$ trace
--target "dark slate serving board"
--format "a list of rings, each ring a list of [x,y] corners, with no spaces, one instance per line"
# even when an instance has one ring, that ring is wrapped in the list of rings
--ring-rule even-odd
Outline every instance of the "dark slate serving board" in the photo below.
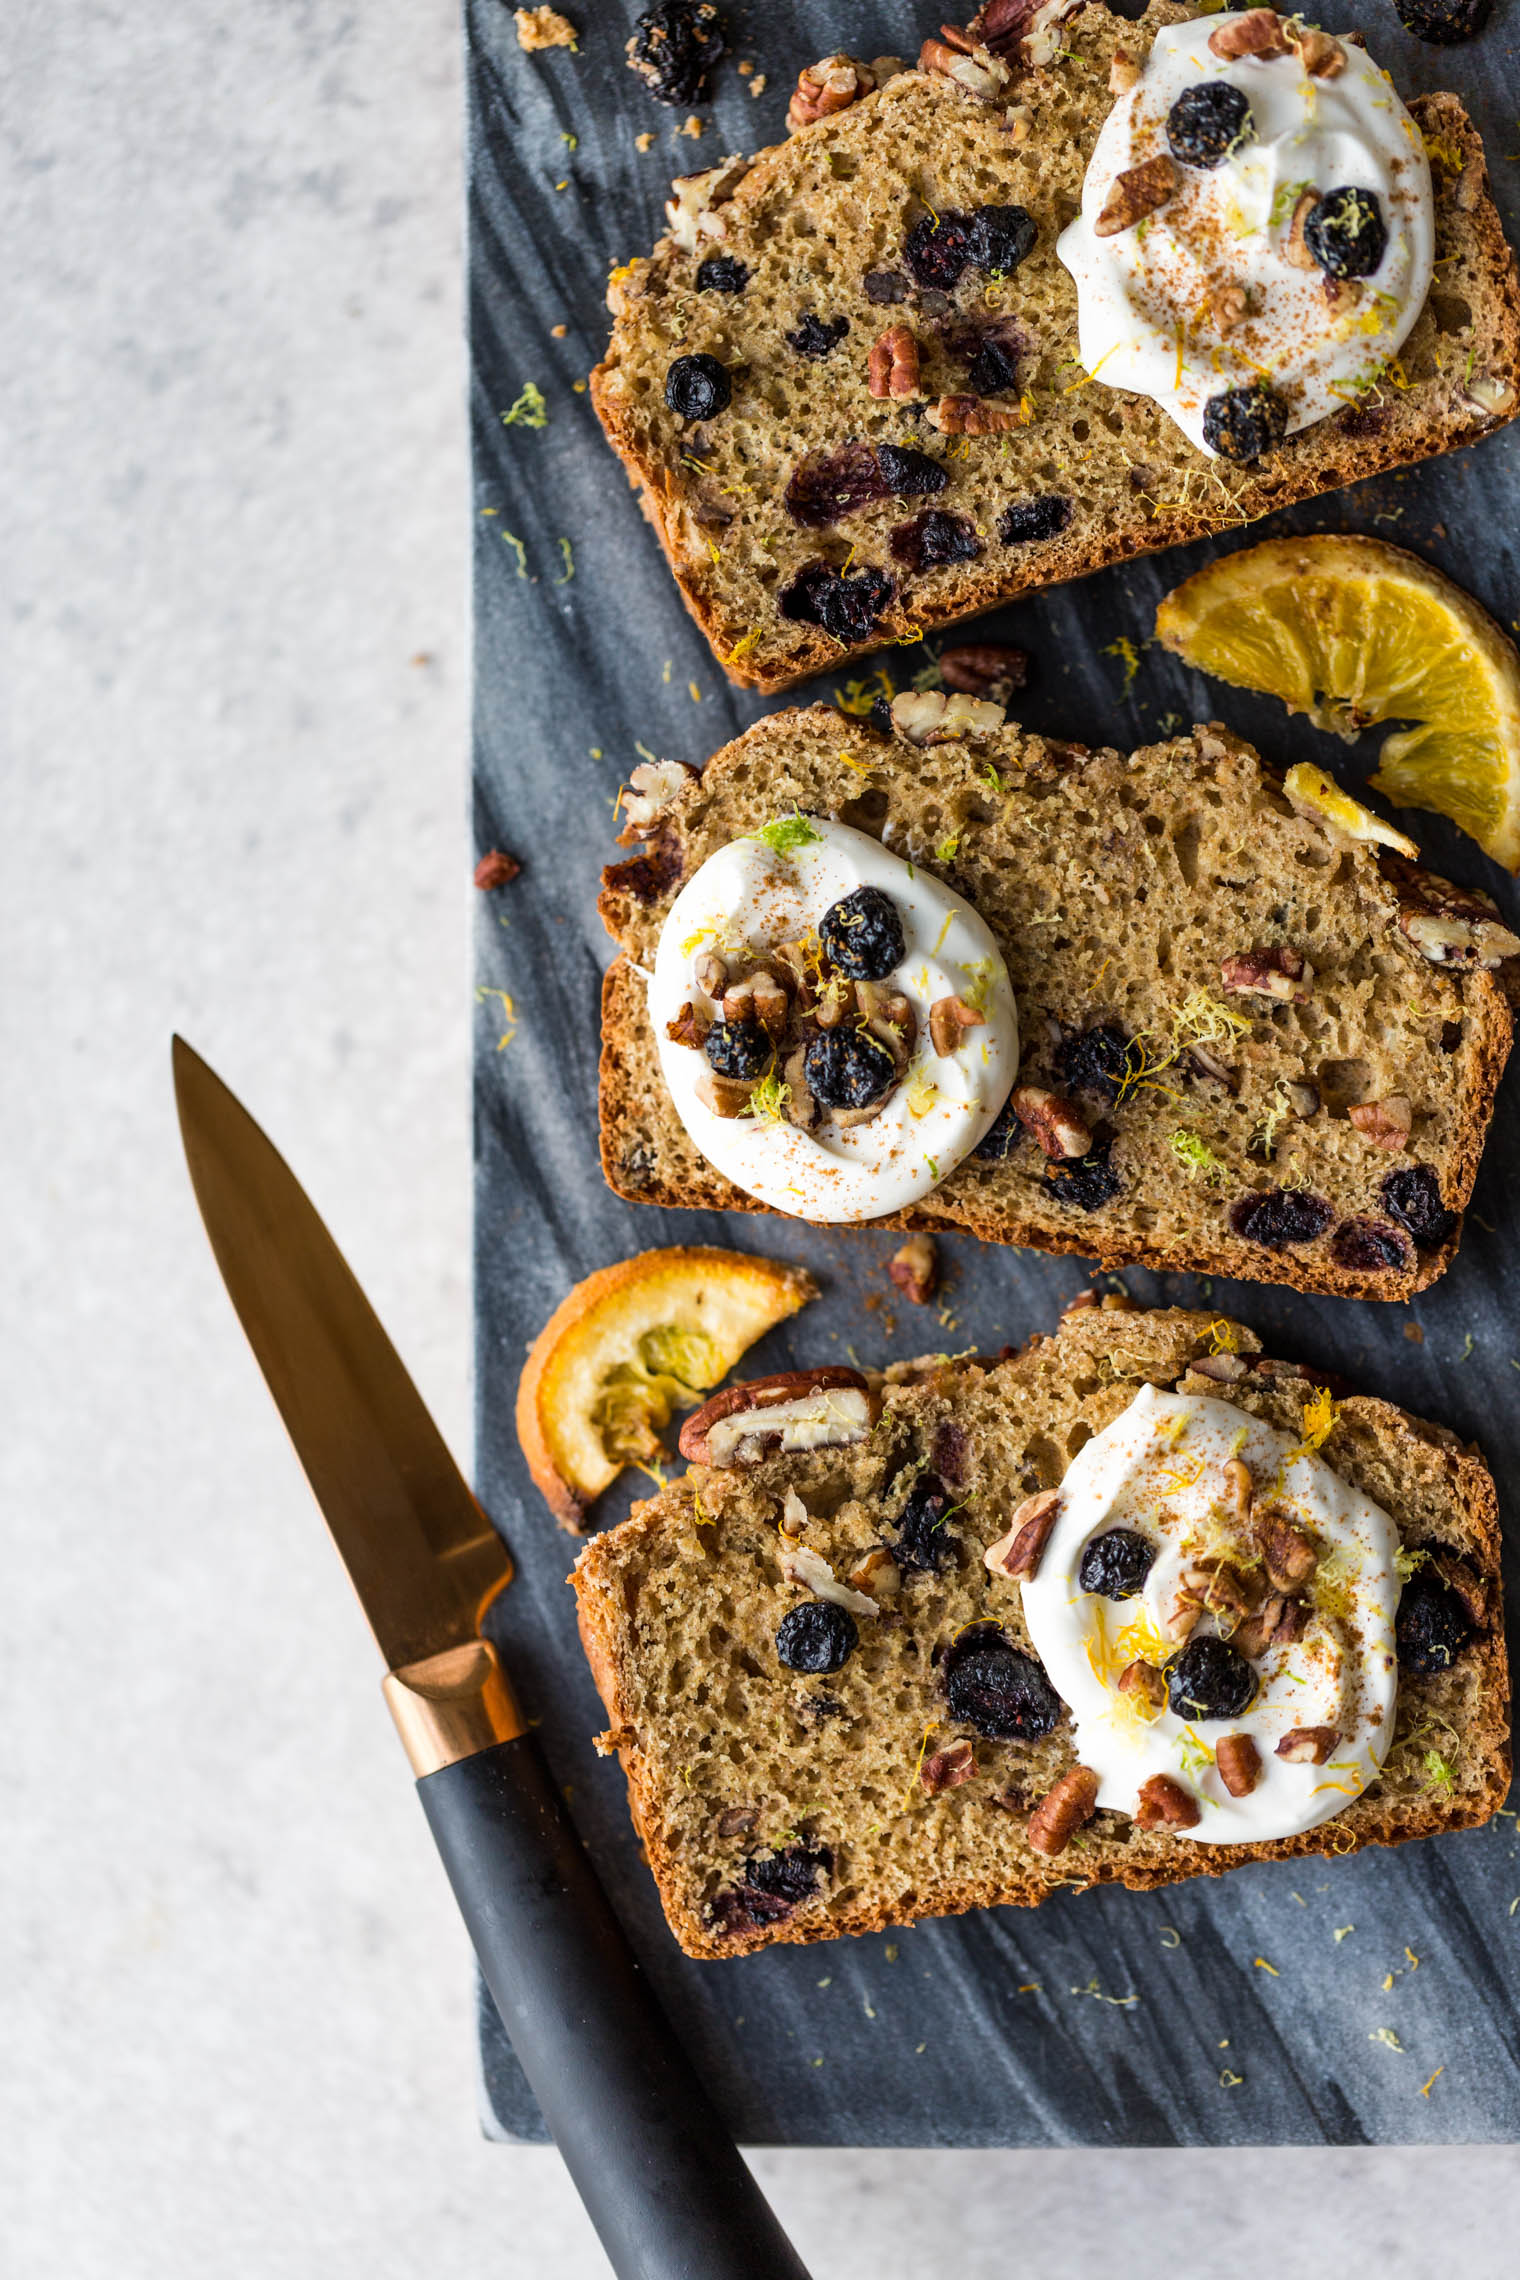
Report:
[[[697,763],[769,706],[727,688],[685,612],[584,395],[575,390],[603,348],[606,271],[657,236],[668,177],[778,137],[799,65],[841,46],[866,55],[915,44],[923,29],[904,8],[816,0],[765,19],[728,9],[736,46],[769,80],[758,101],[729,60],[695,145],[622,63],[634,2],[570,8],[585,26],[581,53],[523,54],[503,0],[467,0],[476,606],[475,791],[478,844],[522,854],[524,876],[477,905],[476,1232],[479,1490],[519,1561],[501,1636],[587,1843],[649,1971],[741,2139],[753,2143],[931,2146],[1506,2140],[1520,2134],[1520,1863],[1515,1822],[1341,1862],[1259,1865],[1148,1897],[1105,1891],[859,1940],[703,1965],[683,1959],[666,1931],[626,1813],[621,1775],[589,1746],[603,1719],[577,1643],[566,1575],[574,1551],[533,1492],[517,1449],[511,1411],[523,1349],[573,1279],[644,1246],[718,1240],[808,1263],[826,1286],[822,1300],[754,1353],[759,1369],[856,1350],[882,1359],[931,1346],[994,1347],[1050,1326],[1085,1266],[946,1240],[950,1324],[903,1316],[889,1343],[861,1301],[881,1288],[892,1236],[639,1209],[612,1196],[598,1171],[595,1107],[598,982],[609,952],[593,908],[618,788],[643,749]],[[1315,1300],[1265,1288],[1126,1273],[1137,1299],[1230,1307],[1257,1326],[1269,1350],[1333,1367],[1482,1441],[1511,1509],[1520,1509],[1519,1095],[1512,1080],[1501,1102],[1458,1266],[1411,1309]],[[1039,729],[1131,746],[1173,719],[1223,717],[1280,762],[1308,754],[1355,780],[1371,770],[1376,739],[1350,754],[1266,703],[1211,685],[1149,648],[1129,689],[1113,641],[1145,642],[1160,595],[1214,551],[1202,545],[1100,575],[982,621],[1031,650],[1037,671],[1020,716]],[[1520,431],[1256,527],[1380,532],[1432,557],[1511,622],[1520,509]],[[1361,24],[1406,91],[1453,84],[1479,118],[1514,237],[1518,238],[1520,71],[1503,15],[1477,43],[1445,53],[1419,46],[1378,0],[1372,18],[1333,4],[1330,24]],[[543,2138],[542,2123],[488,2004],[481,2019],[485,2127],[498,2137]],[[1518,906],[1508,880],[1439,818],[1403,816],[1437,866]],[[502,419],[530,380],[544,393],[546,425]],[[900,686],[923,655],[887,652]]]

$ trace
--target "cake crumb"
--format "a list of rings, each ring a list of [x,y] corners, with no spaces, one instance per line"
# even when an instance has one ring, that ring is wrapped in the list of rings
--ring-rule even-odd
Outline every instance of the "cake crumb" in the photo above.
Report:
[[[737,62],[737,71],[740,77],[749,77],[754,71],[754,62],[748,58]]]
[[[556,48],[576,48],[578,37],[576,29],[566,17],[551,7],[541,6],[532,8],[516,8],[514,14],[519,45],[526,53]]]
[[[654,131],[645,131],[638,134],[635,138],[635,146],[640,153],[647,154],[654,145],[656,138]]]
[[[562,339],[567,337],[568,329],[567,324],[559,323],[551,328],[551,338]]]
[[[700,139],[703,132],[703,121],[694,113],[689,115],[683,124],[673,131],[677,137],[686,137],[693,140]]]
[[[764,93],[767,83],[766,74],[757,74],[753,79],[750,89],[751,96],[757,98]]]
[[[1417,1322],[1412,1321],[1405,1324],[1403,1334],[1407,1341],[1417,1345],[1423,1344],[1425,1335],[1422,1326]]]

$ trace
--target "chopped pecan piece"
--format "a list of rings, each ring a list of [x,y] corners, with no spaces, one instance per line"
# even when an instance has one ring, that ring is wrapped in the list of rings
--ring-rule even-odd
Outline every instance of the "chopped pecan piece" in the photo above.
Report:
[[[910,327],[900,323],[882,333],[871,348],[868,360],[868,383],[870,396],[877,399],[911,399],[919,393],[920,363],[917,341]]]
[[[1249,1612],[1252,1597],[1244,1577],[1230,1562],[1217,1558],[1205,1558],[1183,1567],[1180,1580],[1182,1593],[1202,1611],[1233,1619],[1237,1622]]]
[[[890,717],[894,733],[921,747],[952,741],[979,741],[991,736],[1002,726],[1006,715],[1001,704],[989,702],[964,693],[946,694],[944,690],[905,691],[891,700]]]
[[[1031,1085],[1016,1086],[1010,1097],[1014,1114],[1035,1139],[1045,1154],[1053,1160],[1077,1160],[1086,1156],[1092,1148],[1093,1132],[1072,1099],[1053,1090]]]
[[[1046,1544],[1060,1513],[1061,1499],[1059,1488],[1039,1491],[1016,1508],[1009,1530],[983,1553],[984,1565],[992,1572],[1020,1581],[1032,1578],[1037,1572]]]
[[[984,46],[978,46],[968,32],[958,26],[944,25],[939,38],[926,39],[919,50],[918,69],[927,76],[949,80],[967,94],[981,101],[994,102],[1010,83],[1011,74],[1008,65]]]
[[[869,66],[840,51],[802,70],[788,106],[785,123],[790,134],[849,107],[864,94],[872,92],[877,82]]]
[[[980,436],[1006,431],[1028,424],[1028,416],[1021,408],[999,405],[972,394],[959,393],[942,395],[929,413],[930,424],[943,434]]]
[[[1235,283],[1228,283],[1215,290],[1211,297],[1210,310],[1215,328],[1221,335],[1226,335],[1243,322],[1248,312],[1248,296],[1245,288]]]
[[[1261,1771],[1260,1754],[1254,1741],[1249,1735],[1237,1733],[1223,1737],[1215,1749],[1215,1764],[1225,1788],[1235,1798],[1251,1794],[1257,1784]]]
[[[720,1076],[709,1068],[703,1068],[697,1076],[694,1087],[697,1098],[716,1115],[728,1121],[742,1116],[748,1105],[753,1088],[751,1083]]]
[[[837,1604],[853,1615],[873,1616],[879,1612],[874,1598],[839,1582],[828,1562],[820,1553],[807,1546],[784,1543],[780,1564],[785,1579],[799,1586],[817,1598]]]
[[[1377,1148],[1390,1152],[1400,1152],[1408,1146],[1412,1124],[1412,1104],[1407,1096],[1395,1094],[1379,1100],[1356,1103],[1348,1106],[1347,1115],[1352,1125]]]
[[[1027,684],[1029,660],[1026,652],[1016,646],[993,643],[976,643],[941,650],[939,662],[945,688],[1004,708],[1012,694]]]
[[[1163,1825],[1179,1829],[1188,1829],[1197,1825],[1201,1816],[1197,1801],[1168,1775],[1155,1775],[1140,1785],[1135,1820],[1140,1829],[1149,1829]]]
[[[921,1764],[919,1776],[921,1786],[928,1795],[933,1796],[971,1780],[976,1770],[974,1742],[964,1739],[927,1755]]]
[[[1227,993],[1258,995],[1283,1003],[1307,1003],[1314,973],[1301,954],[1287,945],[1253,947],[1250,951],[1231,955],[1221,966],[1221,985]]]
[[[1494,418],[1507,419],[1514,412],[1518,393],[1513,382],[1496,380],[1490,375],[1470,375],[1463,384],[1463,395],[1473,407]]]
[[[1118,1688],[1121,1694],[1159,1710],[1165,1703],[1168,1691],[1163,1671],[1144,1659],[1137,1659],[1126,1665],[1118,1680]]]
[[[1281,1738],[1276,1747],[1276,1755],[1287,1762],[1321,1765],[1328,1761],[1341,1738],[1339,1730],[1329,1727],[1302,1727],[1292,1729]]]
[[[1097,1773],[1078,1764],[1061,1776],[1030,1816],[1026,1832],[1030,1847],[1047,1857],[1056,1857],[1065,1849],[1079,1828],[1089,1820],[1096,1808],[1099,1785]]]
[[[1460,888],[1438,878],[1413,863],[1397,858],[1386,861],[1386,872],[1399,889],[1398,926],[1430,963],[1458,968],[1493,968],[1520,950],[1520,940],[1505,928],[1491,899],[1478,890]]]
[[[930,1009],[929,1024],[931,1041],[936,1055],[948,1058],[958,1050],[966,1031],[973,1027],[985,1025],[985,1017],[982,1012],[968,1005],[958,996],[951,995],[934,1002]]]
[[[1165,154],[1159,154],[1118,174],[1093,225],[1095,235],[1101,237],[1118,234],[1168,203],[1178,187],[1179,176],[1173,160]]]
[[[837,1364],[813,1370],[780,1373],[723,1389],[691,1414],[682,1425],[677,1446],[687,1461],[720,1470],[759,1462],[763,1457],[852,1444],[865,1438],[874,1422],[875,1404],[866,1380],[859,1372]]]
[[[677,1017],[667,1024],[666,1036],[672,1043],[700,1049],[711,1029],[711,1022],[691,1001],[687,1001],[682,1007]]]
[[[1308,1082],[1288,1081],[1284,1088],[1290,1106],[1295,1117],[1304,1120],[1314,1117],[1320,1111],[1321,1100],[1318,1088]]]
[[[699,988],[714,1001],[720,1000],[726,995],[729,985],[728,966],[724,959],[709,949],[699,954],[694,963],[694,978]]]
[[[1298,1636],[1301,1611],[1300,1601],[1276,1593],[1266,1599],[1260,1609],[1246,1617],[1235,1630],[1231,1642],[1248,1660],[1258,1660],[1271,1646],[1290,1644]]]
[[[1308,218],[1319,201],[1319,192],[1311,187],[1301,193],[1294,206],[1288,234],[1283,249],[1285,260],[1291,265],[1307,271],[1315,270],[1318,266],[1308,248],[1304,232]]]
[[[1224,18],[1209,37],[1208,46],[1218,58],[1228,61],[1250,56],[1267,59],[1289,53],[1290,46],[1283,21],[1273,8],[1259,7]]]
[[[511,882],[521,873],[522,865],[516,857],[502,850],[490,850],[481,857],[474,870],[473,883],[477,889],[488,891]]]
[[[868,1028],[891,1052],[899,1074],[906,1068],[917,1036],[916,1017],[909,999],[899,990],[878,982],[860,981],[855,986],[856,1001]]]
[[[889,1278],[911,1303],[923,1305],[930,1302],[938,1279],[938,1258],[932,1236],[920,1233],[909,1237],[888,1263]]]
[[[1229,1494],[1237,1519],[1243,1523],[1249,1513],[1254,1493],[1254,1485],[1249,1467],[1238,1457],[1227,1461],[1223,1469]]]
[[[1257,1533],[1268,1578],[1277,1591],[1286,1594],[1296,1593],[1314,1576],[1318,1563],[1318,1553],[1309,1536],[1284,1515],[1270,1507],[1257,1521]]]

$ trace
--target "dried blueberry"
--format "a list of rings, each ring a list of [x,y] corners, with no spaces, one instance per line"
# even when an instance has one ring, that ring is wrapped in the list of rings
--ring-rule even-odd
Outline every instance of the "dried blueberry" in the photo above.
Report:
[[[747,1080],[759,1077],[770,1063],[773,1051],[770,1039],[764,1028],[754,1019],[718,1020],[710,1029],[705,1040],[707,1059],[717,1075],[737,1080]]]
[[[985,205],[973,211],[966,219],[966,235],[970,261],[990,275],[1008,275],[1025,260],[1035,244],[1037,233],[1035,221],[1023,206],[1011,205]]]
[[[1382,1203],[1393,1218],[1407,1230],[1420,1250],[1438,1250],[1449,1238],[1458,1224],[1458,1214],[1444,1206],[1436,1174],[1426,1165],[1416,1165],[1391,1172],[1381,1184]]]
[[[983,550],[972,523],[965,517],[938,510],[931,510],[899,526],[890,536],[889,545],[892,556],[915,572],[976,559]]]
[[[794,468],[783,493],[784,506],[795,521],[807,528],[825,528],[868,505],[880,503],[892,494],[892,487],[873,447],[859,441],[845,444],[836,451],[804,457]]]
[[[642,77],[659,100],[685,107],[703,99],[707,74],[726,52],[727,40],[722,20],[711,0],[660,0],[637,18],[634,36],[626,44],[629,66]]]
[[[1074,508],[1070,499],[1059,495],[1050,494],[1015,503],[1006,510],[998,524],[998,535],[1005,544],[1020,544],[1052,538],[1066,529],[1072,518]]]
[[[871,567],[848,575],[825,561],[807,564],[782,594],[779,605],[780,615],[792,621],[816,624],[841,644],[863,643],[875,634],[880,616],[892,598],[895,583],[885,572]]]
[[[730,404],[732,390],[728,372],[716,358],[703,352],[676,358],[668,368],[664,392],[666,405],[681,418],[693,421],[707,420],[723,411]]]
[[[902,255],[919,286],[948,290],[954,287],[972,257],[967,216],[956,210],[927,214],[907,232]]]
[[[849,330],[849,319],[842,315],[826,322],[812,312],[806,312],[796,329],[786,334],[787,344],[798,354],[813,360],[825,359]]]
[[[1096,1143],[1084,1157],[1047,1163],[1042,1180],[1043,1190],[1064,1206],[1089,1212],[1100,1207],[1122,1191],[1122,1180],[1110,1164],[1111,1138]]]
[[[968,388],[983,397],[1017,389],[1020,336],[1012,320],[1003,320],[967,341],[965,349],[968,362]]]
[[[1083,1550],[1077,1578],[1082,1591],[1114,1600],[1128,1599],[1140,1594],[1157,1553],[1154,1545],[1137,1531],[1115,1527],[1092,1539]]]
[[[1351,278],[1370,276],[1379,266],[1386,250],[1387,234],[1379,201],[1374,192],[1354,186],[1339,186],[1322,195],[1309,214],[1303,228],[1304,245],[1320,268],[1332,277]]]
[[[877,447],[876,456],[881,478],[890,493],[899,496],[924,496],[937,494],[945,488],[949,480],[948,470],[926,453],[911,447],[883,444]]]
[[[900,916],[891,898],[882,889],[866,884],[829,906],[819,924],[819,938],[832,966],[843,976],[856,981],[880,981],[892,972],[905,955],[905,942]]]
[[[872,726],[879,734],[889,737],[894,733],[889,699],[879,694],[872,702],[869,718]]]
[[[1238,1236],[1272,1250],[1281,1250],[1289,1246],[1313,1241],[1324,1234],[1334,1216],[1331,1206],[1317,1195],[1297,1189],[1270,1189],[1242,1195],[1229,1209],[1230,1226]]]
[[[1228,1642],[1214,1635],[1196,1635],[1164,1665],[1171,1713],[1187,1721],[1226,1719],[1241,1716],[1255,1699],[1259,1685],[1257,1674],[1245,1655]]]
[[[958,1657],[948,1671],[946,1690],[951,1715],[989,1739],[1033,1741],[1051,1732],[1061,1716],[1061,1702],[1039,1661],[1005,1643],[989,1641]]]
[[[1373,1272],[1404,1269],[1408,1261],[1408,1242],[1396,1229],[1369,1218],[1352,1218],[1338,1226],[1331,1240],[1331,1254],[1336,1265],[1350,1272]]]
[[[1446,45],[1457,44],[1474,36],[1488,21],[1493,0],[1394,0],[1396,12],[1407,31],[1429,44]]]
[[[1006,1101],[986,1133],[976,1146],[974,1153],[978,1158],[993,1162],[1005,1161],[1020,1144],[1024,1136],[1024,1128],[1013,1110],[1011,1099]]]
[[[729,254],[717,254],[709,257],[700,264],[696,272],[696,286],[698,291],[714,291],[724,294],[737,294],[743,291],[748,282],[750,273],[746,265]]]
[[[765,1857],[751,1857],[744,1866],[745,1883],[749,1888],[789,1902],[794,1906],[814,1893],[822,1880],[832,1874],[834,1863],[833,1851],[827,1846],[812,1847],[797,1844]]]
[[[837,1028],[817,1033],[805,1048],[803,1068],[806,1084],[820,1106],[847,1111],[869,1107],[883,1097],[896,1078],[896,1066],[890,1051],[865,1029]]]
[[[894,1550],[900,1565],[925,1573],[937,1573],[947,1565],[959,1564],[961,1539],[944,1525],[956,1502],[951,1492],[935,1474],[926,1471],[915,1483],[899,1515]]]
[[[1057,1050],[1057,1064],[1064,1083],[1072,1090],[1084,1092],[1110,1104],[1117,1099],[1121,1086],[1131,1068],[1130,1042],[1118,1025],[1100,1024],[1087,1029],[1064,1032]]]
[[[1458,1593],[1438,1575],[1422,1568],[1403,1586],[1396,1619],[1396,1644],[1399,1663],[1417,1675],[1429,1675],[1449,1668],[1473,1635],[1473,1625]]]
[[[813,1599],[789,1609],[776,1630],[776,1648],[779,1659],[788,1668],[811,1675],[839,1671],[859,1642],[855,1620],[846,1609],[829,1600]]]
[[[1230,80],[1212,79],[1187,87],[1172,106],[1165,125],[1171,155],[1180,162],[1198,168],[1213,169],[1253,138],[1255,130],[1249,103],[1244,91]]]
[[[1221,457],[1245,465],[1279,444],[1285,437],[1288,409],[1284,400],[1262,381],[1229,389],[1207,401],[1204,411],[1204,442]]]

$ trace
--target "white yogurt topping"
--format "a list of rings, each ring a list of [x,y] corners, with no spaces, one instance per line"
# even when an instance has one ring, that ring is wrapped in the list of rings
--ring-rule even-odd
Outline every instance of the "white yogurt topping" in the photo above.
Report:
[[[1392,1740],[1397,1677],[1394,1622],[1401,1585],[1395,1563],[1399,1536],[1389,1516],[1292,1439],[1223,1401],[1144,1388],[1117,1420],[1083,1447],[1062,1481],[1060,1513],[1035,1577],[1022,1585],[1023,1608],[1034,1646],[1074,1719],[1076,1758],[1100,1776],[1098,1804],[1133,1815],[1142,1782],[1166,1774],[1199,1801],[1202,1818],[1186,1835],[1208,1844],[1248,1843],[1286,1837],[1315,1826],[1345,1808],[1375,1778]],[[1184,1721],[1166,1707],[1147,1713],[1118,1691],[1119,1672],[1137,1658],[1160,1666],[1180,1645],[1164,1635],[1186,1561],[1226,1543],[1233,1509],[1223,1467],[1233,1456],[1319,1546],[1320,1566],[1307,1595],[1319,1608],[1297,1643],[1269,1649],[1255,1666],[1262,1683],[1254,1705],[1232,1719]],[[1082,1591],[1076,1578],[1089,1540],[1116,1527],[1135,1529],[1159,1548],[1140,1596],[1113,1601]],[[1230,1796],[1212,1760],[1216,1744],[1235,1732],[1251,1736],[1263,1768],[1256,1788],[1245,1797]],[[1323,1765],[1282,1760],[1275,1747],[1293,1728],[1337,1728],[1340,1739]],[[1205,1615],[1193,1637],[1220,1629]]]
[[[825,819],[811,819],[817,840],[779,857],[755,837],[733,841],[706,861],[678,895],[661,933],[648,997],[662,1070],[681,1121],[703,1155],[727,1178],[772,1209],[818,1222],[864,1222],[909,1206],[936,1187],[982,1138],[1014,1083],[1019,1051],[1017,1015],[1007,973],[993,936],[979,916],[939,881],[890,853],[870,835]],[[876,1117],[846,1129],[822,1121],[815,1132],[750,1116],[720,1118],[697,1095],[697,1083],[708,1064],[703,1051],[671,1042],[665,1032],[689,1002],[714,1020],[719,1010],[695,983],[696,960],[727,943],[767,949],[816,929],[830,905],[864,884],[889,895],[902,923],[906,955],[888,981],[909,999],[918,1024],[913,1060]],[[948,1057],[935,1053],[929,1033],[930,1007],[950,995],[980,1010],[984,1018]]]
[[[1406,338],[1424,303],[1433,273],[1434,225],[1429,166],[1420,132],[1384,74],[1359,47],[1345,45],[1345,68],[1333,77],[1308,75],[1298,55],[1223,60],[1209,51],[1209,36],[1228,16],[1216,15],[1162,30],[1135,87],[1119,98],[1100,132],[1084,180],[1081,215],[1061,234],[1057,250],[1078,288],[1080,361],[1088,373],[1107,385],[1151,396],[1201,450],[1205,404],[1225,389],[1264,379],[1288,402],[1291,433],[1357,398]],[[1119,173],[1167,151],[1166,116],[1184,90],[1218,78],[1230,81],[1248,97],[1255,133],[1212,170],[1178,162],[1176,194],[1145,219],[1106,238],[1093,226]],[[1323,194],[1346,185],[1376,193],[1388,236],[1382,261],[1344,306],[1332,307],[1321,270],[1294,266],[1285,256],[1295,205],[1306,188]],[[1246,289],[1250,313],[1227,331],[1220,329],[1214,297],[1232,283]]]

